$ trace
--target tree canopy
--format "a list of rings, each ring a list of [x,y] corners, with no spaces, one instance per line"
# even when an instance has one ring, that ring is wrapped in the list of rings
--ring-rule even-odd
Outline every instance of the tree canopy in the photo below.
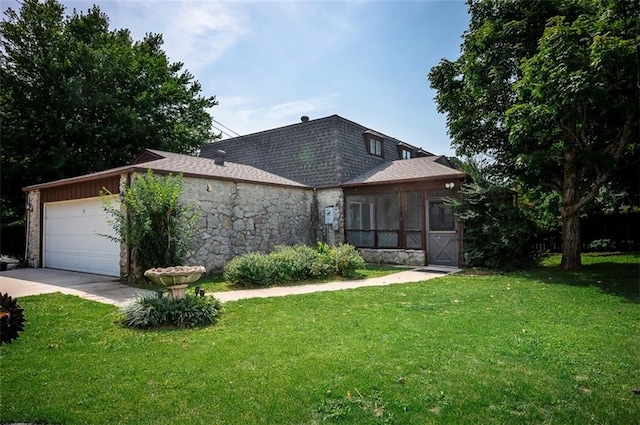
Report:
[[[454,61],[444,59],[428,73],[431,85],[437,91],[436,100],[440,112],[447,114],[447,125],[457,154],[471,157],[480,153],[492,156],[494,171],[513,178],[525,187],[557,193],[560,197],[563,228],[563,267],[569,269],[580,268],[579,212],[597,196],[602,186],[613,177],[620,167],[638,159],[638,93],[635,49],[640,41],[638,3],[633,1],[585,0],[525,1],[469,0],[470,26],[464,34],[460,57]]]
[[[163,40],[161,34],[147,34],[142,41],[133,41],[127,29],[109,30],[109,19],[96,5],[84,13],[75,11],[65,16],[65,7],[55,0],[25,0],[18,11],[8,8],[0,25],[0,130],[2,138],[0,153],[2,161],[1,182],[2,215],[5,220],[21,216],[24,199],[21,188],[27,185],[89,173],[125,164],[146,147],[189,154],[217,137],[212,131],[211,118],[207,110],[217,104],[215,96],[203,96],[201,84],[179,62],[171,63],[162,48]]]

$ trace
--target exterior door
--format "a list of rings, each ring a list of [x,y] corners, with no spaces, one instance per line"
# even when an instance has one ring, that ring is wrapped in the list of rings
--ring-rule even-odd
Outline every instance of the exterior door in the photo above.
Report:
[[[427,259],[429,265],[437,265],[458,267],[458,237],[455,220],[452,207],[446,205],[444,200],[427,200],[427,227],[428,231],[427,236]]]

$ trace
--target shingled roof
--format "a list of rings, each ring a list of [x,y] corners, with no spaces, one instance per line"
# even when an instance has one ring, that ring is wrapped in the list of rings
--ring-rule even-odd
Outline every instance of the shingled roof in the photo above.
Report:
[[[423,150],[336,115],[302,122],[278,128],[238,137],[214,142],[201,147],[200,157],[212,158],[218,149],[226,152],[228,160],[238,163],[247,164],[313,187],[336,187],[381,164],[400,159],[399,145],[413,150],[416,155],[433,155]],[[368,153],[364,138],[365,133],[374,133],[383,139],[383,158]]]
[[[215,164],[214,160],[210,159],[161,151],[152,149],[146,149],[129,165],[89,174],[26,187],[22,190],[35,190],[98,179],[131,172],[145,172],[149,169],[157,173],[166,173],[181,174],[187,177],[193,177],[271,185],[306,188],[304,184],[288,179],[249,165],[232,163],[227,161],[222,165]]]
[[[345,186],[343,187],[408,182],[452,178],[461,178],[465,176],[462,172],[437,162],[443,156],[430,156],[418,158],[402,160],[398,160],[382,164],[350,180],[341,186]]]

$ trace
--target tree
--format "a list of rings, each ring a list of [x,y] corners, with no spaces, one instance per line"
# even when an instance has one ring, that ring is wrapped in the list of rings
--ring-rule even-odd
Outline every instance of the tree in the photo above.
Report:
[[[217,104],[215,96],[201,97],[201,86],[188,71],[182,71],[183,63],[170,63],[162,48],[162,35],[149,33],[142,41],[133,42],[128,30],[109,30],[108,18],[95,6],[85,13],[74,12],[65,17],[65,8],[55,0],[25,0],[18,12],[8,8],[0,25],[0,81],[2,86],[0,117],[2,172],[2,214],[4,220],[21,216],[23,209],[23,186],[97,171],[125,164],[145,148],[155,148],[175,152],[190,153],[216,137],[211,129],[211,117],[206,109]]]
[[[446,113],[448,128],[458,155],[471,156],[484,153],[494,158],[493,172],[511,176],[526,188],[544,188],[560,195],[563,232],[562,266],[566,269],[581,268],[579,212],[596,197],[600,189],[622,165],[638,159],[638,89],[636,85],[635,45],[640,43],[638,1],[579,0],[531,1],[469,0],[470,26],[463,36],[462,55],[454,62],[444,59],[428,73],[431,85],[437,91],[436,100],[440,112]]]
[[[538,241],[538,227],[528,216],[527,210],[521,203],[517,192],[510,181],[486,173],[486,161],[468,158],[463,161],[456,160],[458,168],[468,176],[467,182],[461,186],[461,199],[448,198],[447,202],[452,206],[458,220],[465,224],[464,243],[464,256],[466,265],[474,267],[486,267],[504,270],[511,270],[528,267],[537,264],[540,258],[534,244]]]

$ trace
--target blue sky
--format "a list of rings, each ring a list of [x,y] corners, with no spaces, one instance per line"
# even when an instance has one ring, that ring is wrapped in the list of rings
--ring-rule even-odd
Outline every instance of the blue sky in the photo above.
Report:
[[[148,33],[163,33],[165,50],[172,61],[181,61],[203,86],[203,95],[216,95],[220,104],[211,110],[214,119],[242,135],[299,122],[300,116],[307,115],[312,119],[337,114],[375,130],[438,154],[453,155],[446,129],[446,116],[437,113],[427,76],[430,69],[444,57],[452,59],[458,58],[461,37],[469,22],[465,2],[456,0],[388,1],[250,1],[107,0],[95,2],[109,17],[111,28],[128,28],[136,41]],[[61,0],[68,12],[88,9],[94,2]],[[20,8],[14,0],[4,1],[3,7]]]

